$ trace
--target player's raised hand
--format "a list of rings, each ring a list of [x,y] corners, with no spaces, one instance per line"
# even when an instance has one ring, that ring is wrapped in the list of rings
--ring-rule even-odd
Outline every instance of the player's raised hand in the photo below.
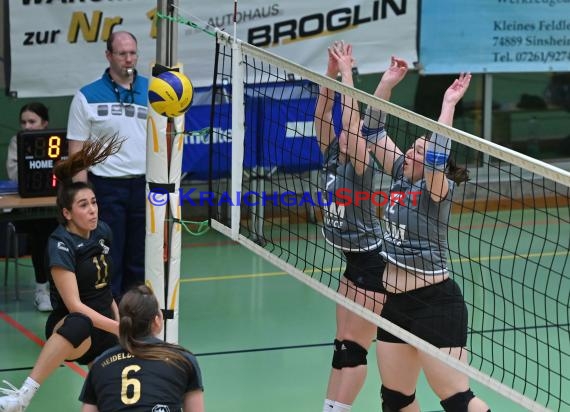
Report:
[[[337,62],[340,73],[345,75],[349,72],[352,73],[352,68],[354,64],[354,58],[352,54],[352,45],[343,41],[333,43],[333,48],[330,48],[330,52],[333,57]]]
[[[332,78],[336,78],[338,76],[339,72],[338,64],[337,59],[334,55],[333,52],[338,46],[339,41],[334,41],[327,49],[328,57],[328,61],[326,75]]]
[[[457,104],[464,95],[468,88],[472,77],[470,73],[461,73],[459,77],[449,86],[444,95],[444,103],[453,105]]]
[[[404,78],[408,71],[408,65],[406,61],[392,55],[390,65],[387,69],[382,76],[381,81],[386,87],[393,88]]]

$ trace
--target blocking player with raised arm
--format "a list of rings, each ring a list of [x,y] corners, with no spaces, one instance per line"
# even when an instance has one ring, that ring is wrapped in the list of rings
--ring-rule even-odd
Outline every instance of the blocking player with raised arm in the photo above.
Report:
[[[387,135],[377,143],[372,152],[383,166],[385,172],[393,176],[392,192],[419,192],[414,202],[398,202],[386,205],[383,217],[385,223],[383,256],[387,259],[383,282],[390,295],[382,313],[383,317],[434,345],[463,362],[467,362],[466,342],[467,338],[467,309],[460,288],[450,276],[447,266],[447,233],[453,191],[456,185],[468,179],[467,170],[457,167],[450,157],[451,139],[433,132],[428,138],[421,136],[404,155]],[[415,348],[383,330],[378,329],[377,359],[382,381],[383,412],[415,412],[420,410],[414,393],[420,370],[424,371],[430,385],[441,400],[441,404],[446,412],[483,412],[489,410],[488,406],[471,392],[467,376]],[[467,91],[471,78],[471,74],[461,74],[445,91],[439,122],[451,127],[456,105]],[[379,110],[371,110],[372,118],[381,119],[382,115]],[[379,89],[375,92],[380,98],[387,91]]]
[[[341,191],[354,194],[372,191],[373,178],[379,171],[366,151],[366,146],[374,143],[385,135],[383,125],[369,125],[366,115],[363,124],[352,100],[343,96],[342,130],[336,135],[333,120],[334,91],[321,86],[315,112],[315,124],[320,147],[325,158],[322,176],[322,184],[332,201],[323,211],[324,219],[323,234],[328,243],[342,251],[346,259],[346,268],[340,281],[338,292],[357,302],[368,305],[371,310],[378,309],[385,298],[381,277],[385,264],[379,253],[382,243],[382,231],[375,207],[370,200],[371,193],[367,200],[345,204],[335,195]],[[332,365],[323,412],[348,411],[363,385],[367,371],[367,353],[377,327],[340,305],[336,306],[336,330]],[[336,41],[328,50],[327,76],[334,78],[340,73],[343,83],[353,86],[352,72],[353,58],[351,45]],[[394,86],[405,76],[404,62],[400,62],[400,67],[392,68],[383,75],[382,80]],[[357,139],[349,133],[364,134],[365,139]],[[356,151],[361,152],[361,157],[356,156]]]
[[[4,396],[0,397],[0,412],[20,412],[25,410],[42,383],[66,360],[88,365],[101,353],[116,344],[119,330],[118,311],[111,292],[109,275],[111,267],[110,250],[112,243],[111,231],[105,223],[98,220],[98,206],[93,190],[87,182],[72,182],[72,178],[76,173],[102,161],[117,151],[123,141],[113,138],[86,142],[81,150],[55,166],[54,173],[59,182],[57,201],[60,224],[49,238],[46,259],[49,269],[53,310],[47,320],[45,329],[47,340],[29,376],[19,389],[8,383],[9,388],[0,388]]]
[[[163,329],[163,317],[156,298],[151,289],[145,285],[140,285],[128,291],[123,297],[119,305],[120,322],[119,327],[119,345],[108,350],[96,359],[85,382],[80,398],[83,403],[82,412],[109,412],[134,410],[204,412],[203,387],[201,374],[196,358],[181,346],[167,343],[155,337]]]

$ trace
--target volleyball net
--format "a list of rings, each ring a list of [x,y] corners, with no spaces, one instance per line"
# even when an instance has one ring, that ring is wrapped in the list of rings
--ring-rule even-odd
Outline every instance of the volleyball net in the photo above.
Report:
[[[217,35],[215,73],[210,123],[210,188],[216,202],[211,209],[212,226],[325,296],[346,307],[394,335],[439,359],[529,410],[562,410],[570,407],[570,380],[563,369],[570,364],[569,279],[570,215],[569,211],[570,173],[502,147],[475,136],[441,124],[294,64],[259,48],[232,39],[220,31]],[[322,159],[314,128],[315,103],[322,85],[337,93],[334,117],[343,110],[340,96],[348,94],[363,105],[370,105],[388,114],[386,130],[399,147],[405,150],[417,137],[436,131],[453,140],[452,155],[459,164],[469,167],[471,179],[457,188],[453,195],[448,237],[450,274],[461,287],[469,311],[467,348],[470,362],[466,365],[337,292],[345,264],[342,253],[328,245],[322,236],[322,221],[336,204],[329,204],[318,177]],[[390,200],[390,177],[384,175],[374,183],[379,210]],[[231,142],[231,152],[226,147],[215,142]],[[229,171],[221,177],[219,170]],[[219,205],[230,206],[227,211]]]

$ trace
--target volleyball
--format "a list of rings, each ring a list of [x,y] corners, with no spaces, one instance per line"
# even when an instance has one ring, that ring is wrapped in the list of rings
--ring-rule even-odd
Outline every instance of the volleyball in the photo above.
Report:
[[[176,117],[186,112],[191,104],[193,96],[193,87],[189,78],[180,72],[172,71],[166,71],[151,79],[149,86],[148,96],[150,105],[155,111],[161,115],[169,117]]]

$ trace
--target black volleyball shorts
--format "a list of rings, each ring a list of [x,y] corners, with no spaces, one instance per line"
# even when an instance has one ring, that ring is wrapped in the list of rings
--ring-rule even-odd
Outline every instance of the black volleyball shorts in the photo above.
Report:
[[[389,295],[382,312],[381,316],[411,333],[439,348],[454,347],[464,347],[467,342],[467,331],[468,311],[461,290],[455,281],[450,278],[440,283],[403,293]],[[389,333],[379,327],[376,338],[380,341],[396,343],[405,343],[404,341]]]
[[[381,248],[378,248],[372,251],[358,252],[344,252],[347,262],[344,276],[358,287],[364,289],[375,292],[380,292],[385,293],[385,289],[382,280],[386,263],[380,255]]]

